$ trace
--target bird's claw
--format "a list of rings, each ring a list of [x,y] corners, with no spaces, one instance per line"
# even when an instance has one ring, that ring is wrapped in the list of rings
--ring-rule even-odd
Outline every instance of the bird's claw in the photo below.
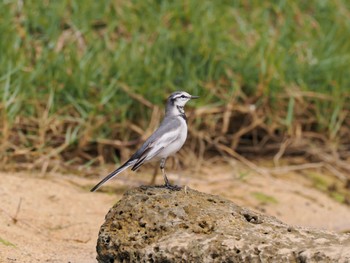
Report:
[[[178,191],[182,189],[182,187],[176,185],[172,185],[169,183],[167,183],[164,185],[165,187],[166,188],[173,191]]]

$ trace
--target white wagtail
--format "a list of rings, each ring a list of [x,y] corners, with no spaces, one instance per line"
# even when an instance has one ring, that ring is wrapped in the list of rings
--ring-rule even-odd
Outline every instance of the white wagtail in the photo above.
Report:
[[[147,162],[156,160],[160,160],[160,167],[165,181],[165,185],[167,188],[176,189],[177,187],[171,185],[168,180],[165,171],[165,164],[167,157],[171,156],[181,149],[187,137],[187,126],[186,117],[184,109],[185,104],[191,99],[196,99],[200,97],[196,96],[192,96],[186,92],[182,91],[178,91],[173,93],[168,97],[165,112],[165,116],[159,127],[144,143],[138,151],[132,155],[130,159],[117,169],[105,177],[104,179],[91,189],[92,192],[96,191],[100,186],[114,177],[129,167],[132,167],[131,170],[135,171],[142,165]]]

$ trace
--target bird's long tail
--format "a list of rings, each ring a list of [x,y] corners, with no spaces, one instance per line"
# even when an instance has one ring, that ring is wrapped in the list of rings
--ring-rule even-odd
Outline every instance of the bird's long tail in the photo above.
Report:
[[[126,169],[134,164],[134,162],[131,162],[129,161],[125,163],[117,169],[112,172],[103,179],[89,191],[94,192],[98,189],[105,183],[113,178]]]

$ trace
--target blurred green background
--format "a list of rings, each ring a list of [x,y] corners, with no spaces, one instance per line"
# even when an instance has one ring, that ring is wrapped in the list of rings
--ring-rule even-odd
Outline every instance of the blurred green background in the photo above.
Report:
[[[330,143],[341,152],[350,152],[350,2],[345,0],[226,1],[222,0],[182,1],[157,1],[153,0],[115,1],[70,0],[56,1],[0,1],[0,118],[1,140],[0,160],[5,164],[12,161],[29,163],[44,155],[48,158],[57,158],[67,163],[99,163],[120,158],[122,149],[137,146],[139,138],[153,119],[155,127],[162,115],[164,101],[171,91],[185,90],[202,98],[188,105],[191,148],[194,152],[218,151],[229,148],[244,154],[264,150],[269,143],[282,143],[286,138],[297,139],[303,138],[322,145]],[[105,139],[121,141],[120,144]]]

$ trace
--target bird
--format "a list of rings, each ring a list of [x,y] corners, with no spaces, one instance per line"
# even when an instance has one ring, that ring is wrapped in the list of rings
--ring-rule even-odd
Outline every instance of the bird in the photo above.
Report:
[[[120,173],[130,167],[132,171],[136,171],[141,166],[145,163],[152,161],[160,161],[160,167],[164,180],[166,188],[175,190],[179,187],[170,184],[165,172],[165,164],[168,157],[173,155],[181,149],[186,140],[188,131],[187,120],[184,109],[185,104],[192,99],[198,99],[200,96],[194,96],[184,91],[176,91],[169,96],[166,103],[165,111],[165,115],[160,125],[135,153],[123,164],[118,168],[109,174],[90,190],[94,192],[97,190],[105,183],[115,177]]]

